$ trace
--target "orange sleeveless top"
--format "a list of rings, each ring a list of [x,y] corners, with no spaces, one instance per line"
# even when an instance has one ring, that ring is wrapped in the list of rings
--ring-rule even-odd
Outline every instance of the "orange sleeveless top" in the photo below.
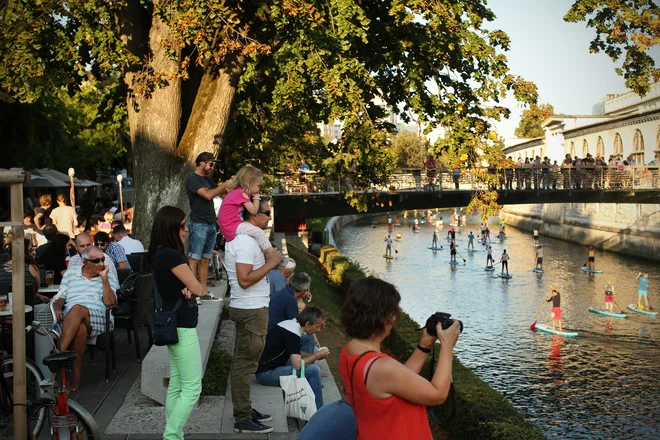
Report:
[[[364,370],[369,361],[374,358],[388,358],[386,354],[374,352],[368,353],[360,358],[354,370],[355,377],[351,378],[354,364],[360,355],[349,355],[344,346],[340,355],[340,372],[345,391],[356,415],[358,440],[382,440],[386,439],[407,440],[432,440],[428,419],[424,406],[411,403],[397,396],[392,396],[385,399],[376,398],[366,388]],[[376,360],[369,367],[374,364]]]

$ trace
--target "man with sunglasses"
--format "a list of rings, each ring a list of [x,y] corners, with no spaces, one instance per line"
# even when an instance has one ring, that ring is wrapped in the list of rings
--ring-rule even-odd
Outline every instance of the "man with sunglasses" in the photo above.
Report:
[[[75,247],[78,253],[78,254],[70,258],[67,271],[73,269],[82,267],[84,262],[82,255],[85,250],[93,246],[92,240],[89,234],[84,232],[77,235],[74,241]],[[117,271],[114,264],[109,264],[110,269],[109,276],[111,282],[118,283]],[[113,259],[106,253],[104,253],[105,260],[109,262]]]
[[[203,152],[196,157],[194,173],[186,179],[185,186],[190,205],[189,238],[189,244],[188,261],[192,271],[197,277],[204,290],[205,295],[200,299],[216,299],[207,292],[208,267],[209,260],[212,256],[215,243],[218,225],[214,208],[214,198],[226,191],[232,179],[225,182],[219,186],[209,178],[213,171],[215,163],[214,155],[209,152]]]
[[[116,280],[110,277],[110,264],[105,264],[106,257],[100,249],[95,247],[88,247],[82,252],[83,267],[69,268],[63,278],[56,300],[54,298],[54,309],[58,325],[56,329],[61,335],[61,351],[71,349],[79,355],[74,362],[70,390],[76,390],[80,384],[81,370],[87,338],[101,334],[105,332],[105,324],[106,308],[114,306],[116,299],[115,293],[119,286]],[[110,327],[114,328],[114,320],[110,314]]]

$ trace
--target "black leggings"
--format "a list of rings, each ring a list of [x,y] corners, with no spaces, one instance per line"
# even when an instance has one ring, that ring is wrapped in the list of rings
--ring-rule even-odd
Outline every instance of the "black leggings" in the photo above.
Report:
[[[506,267],[507,274],[508,272],[508,261],[502,261],[502,270],[503,272]]]

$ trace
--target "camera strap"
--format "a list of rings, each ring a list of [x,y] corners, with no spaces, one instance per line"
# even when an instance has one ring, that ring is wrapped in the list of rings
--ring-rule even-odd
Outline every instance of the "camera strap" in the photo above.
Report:
[[[451,407],[449,415],[446,420],[440,421],[434,412],[432,407],[427,407],[427,413],[432,420],[437,424],[441,426],[448,425],[454,416],[456,412],[455,390],[453,380],[453,376],[452,374],[449,392],[448,394],[450,398],[451,402]],[[432,352],[431,361],[429,367],[429,373],[428,380],[432,381],[434,373],[436,362],[436,354],[435,343],[432,348]]]

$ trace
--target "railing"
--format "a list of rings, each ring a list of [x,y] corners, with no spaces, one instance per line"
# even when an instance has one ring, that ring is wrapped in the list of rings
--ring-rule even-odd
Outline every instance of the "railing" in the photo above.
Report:
[[[499,169],[485,168],[472,171],[462,170],[458,172],[442,170],[432,171],[420,169],[403,169],[390,176],[388,185],[373,185],[367,188],[356,187],[353,183],[355,175],[350,173],[343,175],[323,175],[323,173],[301,175],[297,173],[277,179],[274,193],[287,194],[299,194],[354,191],[389,191],[393,192],[459,190],[530,190],[534,191],[547,190],[625,190],[656,189],[660,188],[660,171],[658,166],[627,166],[623,167],[601,166],[557,166],[555,167],[519,167]],[[483,178],[483,174],[489,174],[494,184],[487,184]]]

